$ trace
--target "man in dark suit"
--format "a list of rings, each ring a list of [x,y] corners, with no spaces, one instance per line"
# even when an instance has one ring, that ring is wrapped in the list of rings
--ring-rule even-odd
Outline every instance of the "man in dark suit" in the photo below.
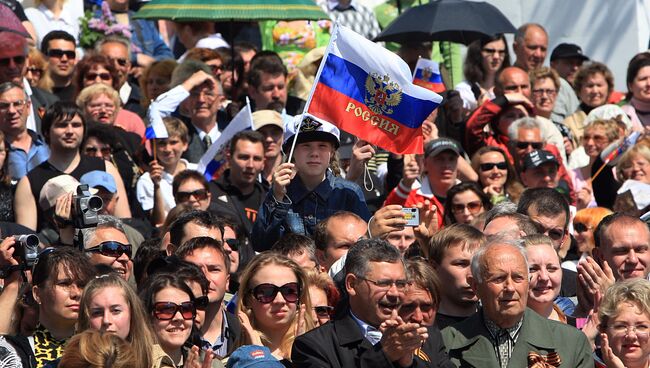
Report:
[[[444,329],[443,336],[451,360],[458,367],[498,368],[535,366],[546,367],[593,367],[592,349],[585,335],[579,330],[566,324],[544,318],[527,307],[529,283],[529,274],[524,250],[514,241],[496,238],[475,252],[471,261],[472,275],[469,279],[472,288],[481,301],[481,309],[465,320]]]
[[[292,351],[292,363],[296,367],[453,367],[446,356],[438,329],[425,327],[419,323],[406,323],[398,316],[397,311],[403,299],[408,282],[403,259],[397,249],[383,240],[373,239],[364,239],[358,241],[348,252],[345,268],[346,272],[345,287],[349,297],[346,306],[340,306],[340,313],[333,321],[298,337],[294,343]]]

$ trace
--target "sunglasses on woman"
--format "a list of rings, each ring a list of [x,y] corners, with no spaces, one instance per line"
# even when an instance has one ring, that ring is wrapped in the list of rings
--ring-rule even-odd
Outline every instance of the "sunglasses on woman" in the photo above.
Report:
[[[132,258],[132,246],[129,244],[123,244],[119,242],[115,241],[105,241],[94,247],[89,248],[83,250],[86,252],[97,252],[104,256],[118,258],[123,254],[126,254],[128,258]]]
[[[196,314],[196,308],[193,302],[189,301],[178,304],[171,302],[158,302],[154,304],[153,309],[153,316],[157,319],[161,321],[165,321],[172,320],[175,315],[180,312],[183,319],[187,320],[191,320],[195,318]]]
[[[483,206],[482,202],[479,200],[480,201],[476,201],[470,202],[466,204],[452,204],[451,209],[453,213],[461,213],[467,208],[470,213],[474,215],[478,213],[481,209]]]
[[[197,199],[195,200],[201,201],[207,199],[208,195],[208,193],[206,189],[200,189],[190,192],[177,192],[176,197],[177,202],[183,203],[184,202],[188,201],[192,196]]]
[[[318,318],[331,318],[332,315],[334,310],[334,307],[330,306],[317,306],[313,308]]]
[[[253,297],[259,302],[263,304],[268,304],[274,301],[279,291],[280,292],[285,301],[289,303],[296,303],[299,298],[300,288],[298,282],[290,282],[292,283],[287,283],[281,286],[277,286],[269,283],[265,283],[258,285],[251,290]]]
[[[575,233],[582,233],[587,231],[590,230],[590,227],[582,223],[574,223],[573,226]]]
[[[493,163],[483,163],[479,165],[480,171],[491,171],[495,167],[500,170],[506,170],[507,168],[507,164],[504,160],[503,162]]]

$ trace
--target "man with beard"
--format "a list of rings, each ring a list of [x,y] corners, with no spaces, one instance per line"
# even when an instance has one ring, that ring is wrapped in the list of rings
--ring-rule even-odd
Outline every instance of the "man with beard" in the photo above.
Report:
[[[292,348],[292,362],[295,367],[417,367],[425,366],[452,367],[441,343],[439,332],[436,328],[428,328],[419,323],[405,322],[398,316],[397,311],[404,297],[408,284],[404,262],[398,250],[383,240],[371,239],[362,239],[349,250],[345,266],[345,287],[349,296],[347,308],[341,310],[333,321],[297,337]]]
[[[78,180],[86,173],[95,170],[107,171],[114,178],[117,185],[118,199],[115,210],[115,216],[121,218],[131,218],[131,213],[124,185],[119,172],[112,163],[95,157],[82,156],[79,151],[86,127],[82,114],[78,107],[72,103],[64,102],[57,102],[47,110],[43,118],[42,124],[45,141],[48,145],[51,153],[48,160],[40,164],[19,181],[16,191],[14,206],[16,214],[16,222],[35,230],[40,230],[45,223],[41,209],[37,204],[37,200],[45,183],[51,178],[63,174],[68,174]]]
[[[481,309],[464,321],[444,329],[443,336],[451,361],[458,366],[470,366],[492,368],[536,366],[593,367],[592,349],[585,335],[580,331],[571,326],[546,319],[526,307],[528,297],[529,279],[528,267],[524,249],[514,242],[497,238],[477,250],[472,258],[470,284],[481,302]]]
[[[231,140],[227,157],[229,168],[216,180],[212,180],[209,184],[211,194],[213,211],[217,214],[235,219],[245,230],[247,235],[251,233],[253,224],[257,216],[257,212],[265,197],[268,189],[258,179],[264,165],[264,149],[263,142],[264,138],[260,132],[247,130],[235,134]]]
[[[468,280],[471,275],[470,264],[472,256],[477,249],[484,243],[485,237],[480,231],[471,226],[463,224],[454,224],[435,234],[429,243],[428,258],[431,264],[436,271],[441,283],[444,287],[440,289],[441,295],[440,303],[436,317],[436,325],[441,329],[465,319],[476,312],[478,305],[478,299],[469,284]]]

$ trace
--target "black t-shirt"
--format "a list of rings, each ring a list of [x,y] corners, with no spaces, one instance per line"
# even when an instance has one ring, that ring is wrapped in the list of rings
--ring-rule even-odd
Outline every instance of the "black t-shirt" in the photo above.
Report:
[[[74,98],[75,90],[74,86],[71,84],[65,87],[53,87],[52,89],[52,93],[58,97],[61,101],[72,102],[74,102]]]
[[[32,195],[36,203],[37,213],[37,231],[40,231],[46,223],[44,220],[44,213],[39,204],[40,193],[46,182],[50,179],[60,175],[66,174],[53,166],[49,161],[45,161],[30,171],[27,175],[30,185]],[[99,158],[82,155],[80,161],[76,168],[68,174],[78,180],[85,174],[95,170],[106,171],[106,166],[105,161]]]

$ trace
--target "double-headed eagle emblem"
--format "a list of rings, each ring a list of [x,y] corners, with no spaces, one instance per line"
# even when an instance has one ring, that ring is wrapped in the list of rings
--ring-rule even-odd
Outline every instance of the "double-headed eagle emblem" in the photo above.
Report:
[[[431,77],[433,74],[433,70],[429,67],[425,67],[422,71],[422,75],[424,80],[428,81]]]
[[[396,82],[392,82],[388,75],[381,76],[377,73],[370,73],[365,82],[366,94],[364,101],[368,108],[374,113],[380,115],[393,114],[393,107],[398,105],[401,101],[402,97],[402,90]]]

